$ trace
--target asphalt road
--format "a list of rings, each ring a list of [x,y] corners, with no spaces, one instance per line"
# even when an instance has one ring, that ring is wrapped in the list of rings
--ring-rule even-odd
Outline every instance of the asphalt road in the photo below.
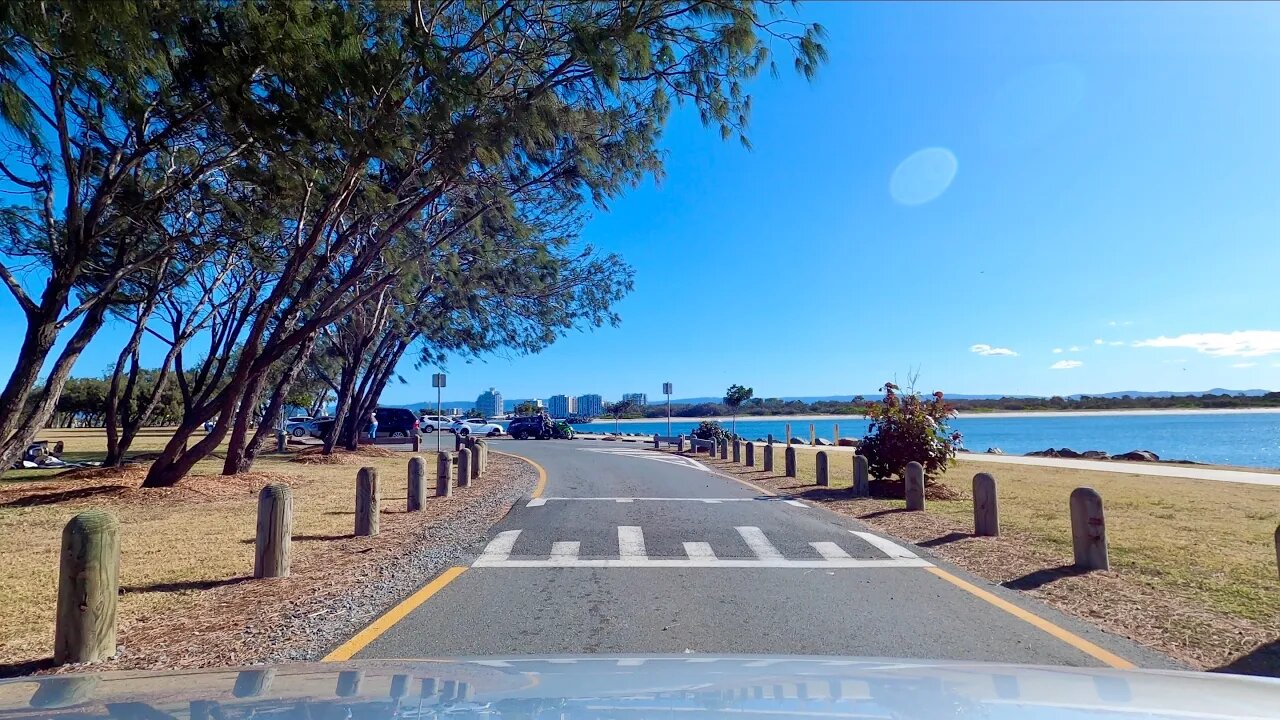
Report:
[[[458,559],[468,569],[357,653],[358,658],[607,653],[793,654],[966,660],[1102,667],[1110,654],[1141,667],[1179,667],[1169,659],[949,566],[920,548],[877,535],[857,521],[802,503],[763,496],[694,462],[644,450],[641,444],[559,441],[497,441],[491,447],[527,457],[546,469],[549,479],[542,496],[518,504],[471,556]],[[1015,607],[1013,612],[958,586],[937,572],[972,584]],[[1040,621],[1039,626],[1018,615],[1018,609]]]

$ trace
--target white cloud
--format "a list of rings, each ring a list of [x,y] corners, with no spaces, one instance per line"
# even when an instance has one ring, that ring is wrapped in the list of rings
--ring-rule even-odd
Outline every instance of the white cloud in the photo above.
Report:
[[[994,347],[987,344],[975,344],[970,347],[970,352],[976,353],[983,356],[1017,356],[1018,353],[1008,348]]]
[[[1230,367],[1235,368],[1249,368],[1254,367],[1258,364],[1255,362],[1241,362],[1237,363],[1233,363]]]
[[[1078,346],[1073,345],[1069,348],[1068,349],[1069,352],[1081,352],[1081,348]]]
[[[1060,354],[1064,352],[1062,348],[1054,348],[1052,351],[1053,354]]]
[[[1082,361],[1070,360],[1063,360],[1055,362],[1048,368],[1052,370],[1067,370],[1077,368],[1083,365]]]
[[[1222,357],[1256,357],[1276,354],[1280,354],[1280,331],[1268,330],[1251,330],[1226,333],[1192,333],[1171,337],[1162,336],[1134,343],[1135,347],[1178,348],[1186,348],[1210,355]]]
[[[1111,341],[1107,343],[1107,344],[1111,346],[1121,346],[1125,344],[1123,341]]]
[[[1113,320],[1108,322],[1108,326],[1112,327],[1125,326],[1129,326],[1133,324],[1133,321],[1125,320],[1127,321],[1117,321]]]
[[[1100,338],[1096,338],[1093,342],[1094,345],[1103,345],[1104,341]]]

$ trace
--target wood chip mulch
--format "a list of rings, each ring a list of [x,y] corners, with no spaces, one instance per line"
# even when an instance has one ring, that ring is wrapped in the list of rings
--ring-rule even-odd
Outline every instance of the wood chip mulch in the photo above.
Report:
[[[1072,566],[1072,557],[1055,555],[1037,547],[1028,535],[1005,531],[997,538],[972,536],[972,527],[945,515],[903,511],[901,501],[874,498],[852,499],[846,489],[828,490],[796,479],[713,459],[708,465],[780,495],[798,497],[832,511],[858,519],[883,532],[922,547],[933,554],[990,581],[1024,592],[1066,613],[1161,652],[1197,669],[1280,677],[1280,621],[1266,625],[1208,610],[1189,600],[1148,584],[1132,574],[1114,571],[1078,573]]]
[[[142,489],[141,485],[150,463],[134,463],[118,468],[114,467],[70,470],[39,481],[24,482],[11,487],[0,486],[0,509],[56,504],[72,507],[79,505],[110,506],[114,504],[131,504],[143,502],[150,504],[205,502],[241,499],[256,494],[266,483],[281,482],[297,487],[308,481],[297,475],[268,472],[252,472],[232,476],[212,475],[191,475],[175,487]]]

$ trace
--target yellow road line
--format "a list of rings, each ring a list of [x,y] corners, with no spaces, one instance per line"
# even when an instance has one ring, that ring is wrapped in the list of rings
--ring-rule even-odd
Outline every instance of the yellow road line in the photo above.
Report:
[[[531,494],[531,498],[535,499],[540,497],[544,491],[547,483],[548,475],[546,470],[538,463],[528,458],[514,454],[490,449],[490,452],[520,460],[528,463],[536,469],[539,478],[534,490]]]
[[[995,595],[937,567],[924,568],[929,572],[1024,621],[1113,668],[1122,669],[1134,669],[1137,665],[1104,649],[1093,643]]]
[[[379,617],[371,624],[323,658],[324,662],[339,662],[348,660],[423,603],[446,586],[464,572],[467,568],[463,566],[455,566],[448,569],[429,583]]]

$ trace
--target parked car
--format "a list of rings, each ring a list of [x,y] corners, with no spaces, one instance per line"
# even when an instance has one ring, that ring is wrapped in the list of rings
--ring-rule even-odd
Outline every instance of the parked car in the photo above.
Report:
[[[311,425],[315,422],[314,418],[307,417],[303,418],[290,418],[286,421],[285,432],[299,438],[306,437],[311,434],[310,429]]]
[[[418,418],[412,411],[404,408],[391,408],[379,407],[375,409],[378,419],[377,437],[403,437],[407,438],[419,432],[420,426]],[[367,419],[363,419],[360,428],[362,432],[367,431]]]
[[[419,418],[420,432],[428,434],[437,431],[447,431],[452,432],[454,423],[460,418],[440,415],[424,415]]]
[[[452,426],[452,431],[462,437],[466,437],[473,434],[477,435],[494,436],[501,435],[505,433],[503,426],[497,423],[491,423],[484,419],[472,418],[456,421]]]
[[[512,419],[507,428],[508,434],[514,439],[521,440],[533,438],[538,439],[574,439],[575,432],[571,425],[565,420],[552,419],[548,427],[544,428],[539,415],[530,415],[528,416],[518,416]]]

